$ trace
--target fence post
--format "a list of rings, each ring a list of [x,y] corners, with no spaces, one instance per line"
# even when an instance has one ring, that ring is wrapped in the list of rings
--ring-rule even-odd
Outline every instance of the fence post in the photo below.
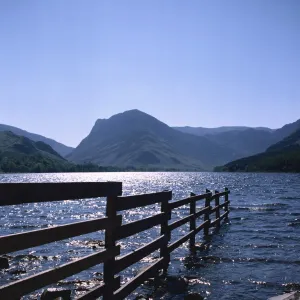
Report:
[[[215,196],[215,200],[216,214],[216,227],[219,228],[220,226],[220,212],[219,203],[220,205],[219,200],[219,196]],[[215,191],[215,195],[216,195],[220,192],[216,190]]]
[[[109,300],[113,298],[114,290],[120,288],[120,282],[116,283],[115,278],[114,268],[115,264],[115,257],[114,257],[104,262],[103,268],[103,276],[105,287],[103,296],[103,300]],[[105,231],[105,245],[106,251],[116,246],[115,234],[116,230],[116,226],[109,226]],[[117,213],[115,203],[116,197],[107,197],[106,210],[106,216],[113,221],[113,219],[116,219]]]
[[[205,199],[205,207],[209,207],[209,209],[204,215],[204,221],[208,221],[208,223],[205,227],[204,230],[204,234],[206,237],[209,233],[210,223],[210,214],[211,206],[210,208],[211,196],[211,191],[207,189],[206,188],[206,192],[208,195]]]
[[[161,230],[160,234],[166,236],[166,239],[164,244],[160,249],[160,257],[163,257],[165,262],[164,265],[164,266],[163,270],[165,274],[167,271],[170,260],[170,254],[168,250],[168,243],[170,239],[170,232],[168,226],[168,221],[171,217],[171,213],[169,209],[169,199],[161,202],[161,212],[165,214],[165,215],[162,222],[161,223]]]
[[[229,195],[229,190],[226,186],[225,189],[226,193],[227,192],[225,196],[225,204],[226,202],[224,209],[227,214],[225,218],[227,221],[229,213],[228,201],[229,203],[229,198],[228,193]]]
[[[196,201],[194,200],[193,199],[190,203],[190,215],[193,215],[193,218],[190,219],[190,231],[194,231],[196,228],[196,221],[195,217],[196,209]],[[195,235],[192,235],[190,238],[189,242],[190,244],[190,248],[194,248],[195,246]],[[193,193],[190,193],[191,198],[192,197],[197,195]]]

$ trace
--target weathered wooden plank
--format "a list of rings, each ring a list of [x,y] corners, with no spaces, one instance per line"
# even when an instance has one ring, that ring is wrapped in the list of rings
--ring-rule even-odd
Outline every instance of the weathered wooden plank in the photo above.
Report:
[[[197,212],[196,213],[196,218],[201,217],[199,216],[204,215],[210,211],[211,207],[210,206],[206,206],[208,207],[205,207],[201,209]]]
[[[144,219],[125,224],[120,227],[116,233],[116,240],[118,240],[123,239],[148,229],[154,226],[161,224],[162,220],[166,218],[165,213],[161,213]]]
[[[152,276],[157,275],[157,271],[163,267],[164,263],[164,258],[160,258],[153,264],[140,273],[131,280],[124,285],[114,293],[114,295],[113,300],[117,300],[124,299],[137,288],[146,280]]]
[[[215,199],[215,210],[217,223],[216,221],[216,227],[218,227],[219,229],[220,225],[220,204],[219,200],[220,202],[220,198],[219,194],[220,195],[219,191],[215,191],[216,196]]]
[[[201,194],[192,196],[190,197],[194,200],[192,201],[196,201],[196,202],[200,200],[202,200],[206,198],[206,194]]]
[[[205,224],[207,224],[204,228],[204,236],[207,236],[209,234],[210,222],[210,215],[211,205],[210,207],[211,197],[212,193],[208,193],[207,195],[208,195],[205,200],[205,204],[206,208],[208,208],[205,213],[204,216],[204,221],[208,222]]]
[[[228,188],[225,187],[225,191],[229,193],[226,195],[225,196],[225,204],[226,204],[224,208],[225,212],[229,212],[229,205],[230,201],[229,200],[229,196],[228,196],[230,192]],[[228,213],[227,216],[226,218],[228,218]]]
[[[169,225],[169,230],[171,231],[183,225],[191,220],[191,219],[196,218],[196,219],[200,216],[204,214],[209,211],[210,207],[206,207],[202,209],[195,213],[195,215],[192,214],[179,220],[175,221]]]
[[[125,255],[116,259],[115,266],[115,270],[114,268],[115,274],[116,274],[142,259],[161,247],[165,242],[166,238],[166,236],[160,236],[160,237],[147,244],[131,253]]]
[[[195,231],[193,231],[195,230],[191,231],[187,234],[181,238],[174,242],[170,245],[169,244],[168,249],[169,253],[170,253],[180,246],[182,244],[188,240],[192,235],[195,235]]]
[[[104,284],[100,284],[100,285],[86,293],[86,294],[80,296],[75,299],[78,300],[85,300],[96,299],[101,296],[102,296],[105,290],[106,285]]]
[[[0,183],[0,206],[9,205],[13,205],[25,203],[30,203],[54,201],[67,200],[81,199],[111,196],[117,196],[122,194],[122,182],[64,182],[62,183]]]
[[[221,208],[226,208],[226,207],[230,202],[231,201],[226,201],[218,206]]]
[[[207,196],[207,194],[201,194],[203,195],[198,195],[190,197],[176,201],[172,202],[169,203],[169,208],[170,210],[176,208],[180,207],[184,205],[187,205],[191,203],[191,201],[197,201],[205,199]]]
[[[216,219],[210,223],[210,227],[213,227],[217,225],[220,220],[219,218],[217,219]]]
[[[195,217],[196,209],[196,201],[194,198],[190,203],[190,231],[192,231],[196,229],[196,215]],[[190,238],[189,242],[190,244],[190,248],[193,248],[195,245],[195,235],[192,235]],[[196,195],[194,193],[191,193],[190,195],[193,199]]]
[[[190,204],[191,200],[192,202],[191,197],[189,197],[184,199],[183,199],[172,202],[169,203],[169,208],[170,210],[186,205]]]
[[[195,234],[196,234],[203,229],[207,228],[208,225],[209,227],[209,222],[210,224],[209,220],[204,221],[202,224],[200,224],[195,230]]]
[[[76,300],[85,300],[96,299],[104,294],[106,286],[105,284],[99,284],[101,285],[97,286],[86,293],[76,298]],[[118,276],[114,278],[114,285],[113,289],[118,289],[120,286],[120,276]]]
[[[222,206],[218,205],[212,208],[211,209],[210,214],[211,212],[211,214],[215,212],[219,209],[220,209],[220,207]]]
[[[170,231],[172,231],[188,222],[195,216],[193,215],[188,215],[188,216],[176,221],[175,221],[168,226]]]
[[[137,207],[141,207],[158,203],[172,199],[172,191],[163,191],[165,192],[152,193],[148,194],[144,194],[132,196],[117,197],[116,202],[116,207],[117,211],[121,211],[135,208]]]
[[[95,231],[102,230],[110,226],[116,226],[121,224],[121,216],[116,216],[114,219],[102,218],[87,221],[72,223],[74,224],[67,224],[55,227],[37,230],[15,234],[4,236],[0,236],[0,255],[8,253],[42,245],[53,242],[58,241],[77,236],[90,233]]]
[[[103,269],[103,275],[104,283],[106,287],[103,292],[103,300],[109,300],[113,297],[113,293],[115,289],[120,288],[115,286],[115,274],[114,269],[116,256],[112,256],[104,262]],[[116,227],[109,227],[105,232],[105,248],[116,248],[116,234],[120,228],[120,224]],[[107,197],[106,212],[106,216],[110,219],[115,218],[117,214],[116,205],[116,197]]]
[[[221,192],[215,193],[217,194],[212,195],[212,199],[210,200],[214,200],[216,197],[220,197],[228,195],[230,193],[229,189],[228,191]]]
[[[165,214],[165,218],[162,220],[160,233],[161,235],[166,237],[165,242],[161,245],[160,250],[160,257],[165,259],[164,260],[163,272],[166,273],[167,271],[170,260],[170,256],[167,247],[168,247],[168,243],[171,237],[170,235],[171,233],[168,227],[168,220],[171,219],[171,211],[168,204],[170,200],[166,200],[161,202],[161,212]]]
[[[115,247],[113,248],[107,249],[84,257],[77,260],[43,272],[38,273],[27,278],[19,280],[10,284],[0,287],[0,299],[17,299],[24,295],[68,277],[99,264],[112,257],[119,255],[120,251],[120,247]]]
[[[226,211],[225,213],[221,215],[220,220],[220,221],[227,217],[228,217],[229,211]]]

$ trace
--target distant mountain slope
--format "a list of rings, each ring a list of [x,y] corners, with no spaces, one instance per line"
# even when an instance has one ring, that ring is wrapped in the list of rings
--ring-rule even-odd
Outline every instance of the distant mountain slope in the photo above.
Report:
[[[200,136],[211,135],[225,133],[234,131],[236,132],[240,131],[244,131],[248,129],[252,129],[261,130],[267,132],[271,132],[274,130],[269,128],[263,127],[258,127],[254,128],[245,126],[225,126],[213,128],[198,127],[194,127],[186,126],[184,127],[172,127],[175,129],[185,133],[188,133]]]
[[[67,158],[78,163],[91,162],[104,166],[109,165],[122,167],[127,166],[148,166],[165,168],[188,169],[202,169],[209,170],[220,161],[224,162],[228,161],[234,157],[231,151],[224,147],[215,144],[205,137],[199,137],[181,132],[170,127],[151,116],[137,110],[132,110],[119,114],[115,115],[108,119],[101,119],[97,120],[91,132]]]
[[[275,144],[270,147],[263,153],[248,157],[237,160],[229,163],[222,167],[215,168],[219,171],[255,171],[264,172],[262,171],[271,172],[300,172],[300,128],[293,133],[279,142]]]
[[[284,125],[282,128],[276,130],[273,134],[277,140],[278,142],[287,137],[299,129],[300,129],[300,119],[292,123]]]
[[[19,128],[3,124],[0,124],[0,131],[10,131],[18,135],[26,137],[34,141],[40,141],[45,143],[49,145],[57,152],[62,156],[66,156],[68,153],[69,155],[72,150],[73,152],[73,148],[60,143],[52,139],[50,139],[40,135],[28,132]]]
[[[23,172],[28,170],[32,172],[51,171],[58,171],[71,166],[72,165],[63,158],[47,144],[41,141],[35,142],[26,137],[19,136],[9,131],[0,131],[0,172],[9,172],[12,170]]]
[[[300,120],[286,125],[279,129],[275,130],[263,127],[251,128],[240,126],[227,127],[211,128],[189,128],[188,132],[198,135],[204,135],[213,142],[225,147],[231,149],[237,158],[245,157],[263,152],[271,145],[278,142],[289,135],[297,129],[300,128]]]
[[[292,149],[300,150],[300,129],[299,129],[295,131],[290,135],[279,142],[269,147],[266,152],[284,151]]]
[[[278,141],[278,139],[270,132],[263,130],[251,129],[247,129],[242,131],[230,131],[218,134],[210,135],[206,137],[216,143],[223,146],[230,148],[235,154],[239,158],[245,157],[265,151],[269,146]]]

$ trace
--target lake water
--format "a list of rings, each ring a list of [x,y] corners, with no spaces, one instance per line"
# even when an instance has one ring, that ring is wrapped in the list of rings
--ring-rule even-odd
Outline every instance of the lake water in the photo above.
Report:
[[[182,199],[191,193],[203,193],[206,188],[222,190],[227,186],[230,190],[231,209],[229,222],[223,225],[218,233],[211,236],[211,240],[207,249],[191,254],[186,244],[172,253],[168,275],[183,276],[190,280],[187,292],[197,292],[209,299],[263,299],[290,291],[300,289],[300,174],[202,173],[75,173],[71,174],[38,174],[0,175],[0,182],[41,182],[84,181],[123,181],[123,195],[155,192],[169,189],[173,191],[174,199]],[[3,235],[95,218],[104,216],[105,199],[93,199],[0,207],[0,234]],[[100,232],[91,234],[27,250],[9,254],[10,270],[1,270],[0,285],[5,284],[45,269],[56,266],[101,249],[103,236]],[[97,266],[61,282],[59,286],[76,288],[76,293],[81,293],[99,283],[101,279],[101,268]],[[155,228],[146,234],[135,236],[121,242],[122,253],[134,250],[159,235],[159,229]],[[128,212],[124,216],[125,222],[143,218],[156,213],[158,208],[154,206],[150,208],[142,208]],[[122,283],[136,274],[152,260],[149,258],[123,272]],[[184,294],[175,295],[162,288],[155,293],[155,299],[183,299]],[[153,294],[152,285],[146,285],[134,293],[133,298],[139,293]],[[173,214],[174,219],[188,215],[188,207],[182,207]],[[171,235],[173,241],[188,231],[186,226]],[[202,231],[195,241],[202,242]]]

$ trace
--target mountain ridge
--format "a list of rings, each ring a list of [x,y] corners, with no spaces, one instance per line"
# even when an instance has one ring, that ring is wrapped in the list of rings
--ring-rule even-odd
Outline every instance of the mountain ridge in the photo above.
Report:
[[[248,172],[300,172],[300,128],[291,134],[280,141],[269,147],[265,152],[233,161],[221,167],[214,168],[216,171],[243,172],[247,171]]]
[[[52,157],[59,160],[66,160],[62,156],[55,151],[53,149],[51,146],[41,141],[35,142],[26,137],[17,135],[10,131],[0,131],[0,150],[2,153],[11,152],[17,154],[33,154],[42,153]]]
[[[216,128],[215,127],[216,131],[212,131],[215,129],[208,129],[211,131],[205,131],[203,136],[220,145],[227,147],[232,150],[235,155],[239,158],[245,157],[257,154],[265,151],[267,148],[283,139],[284,138],[300,127],[300,119],[296,121],[285,125],[280,128],[276,129],[271,129],[263,127],[250,128],[244,126],[222,127]],[[197,134],[196,128],[192,128],[192,134]]]
[[[243,131],[249,129],[264,130],[262,131],[271,132],[277,129],[273,129],[266,127],[260,127],[240,126],[229,126],[211,127],[213,128],[206,127],[202,127],[182,126],[173,126],[174,129],[187,133],[188,133],[201,136],[210,135],[228,132],[233,131]]]
[[[57,152],[63,157],[69,154],[74,148],[65,145],[50,138],[48,138],[38,134],[29,132],[20,128],[9,125],[4,124],[0,124],[0,132],[5,131],[10,131],[18,135],[26,137],[34,141],[40,141],[45,143],[49,145]]]
[[[75,149],[62,144],[37,134],[31,133],[16,127],[0,124],[0,132],[6,129],[11,129],[15,134],[27,137],[37,141],[45,142],[62,156],[76,163],[94,163],[98,165],[126,168],[136,167],[141,168],[195,170],[210,170],[217,165],[223,165],[231,161],[261,153],[287,136],[300,127],[300,119],[276,129],[262,127],[250,128],[246,126],[225,126],[214,128],[196,127],[201,129],[214,131],[203,135],[197,135],[179,130],[178,127],[171,127],[156,118],[137,109],[133,109],[116,114],[106,119],[97,119],[88,134]]]
[[[26,137],[17,135],[10,131],[0,131],[0,172],[55,172],[66,169],[72,165],[68,162],[49,145],[41,141],[33,141]]]
[[[214,144],[205,137],[198,137],[175,130],[154,117],[138,110],[132,110],[114,115],[108,119],[98,119],[95,124],[90,133],[67,158],[78,163],[87,162],[91,162],[103,165],[111,165],[118,164],[124,166],[128,165],[141,166],[145,165],[171,167],[187,169],[212,169],[213,165],[215,161],[225,161],[234,156],[227,149]]]

